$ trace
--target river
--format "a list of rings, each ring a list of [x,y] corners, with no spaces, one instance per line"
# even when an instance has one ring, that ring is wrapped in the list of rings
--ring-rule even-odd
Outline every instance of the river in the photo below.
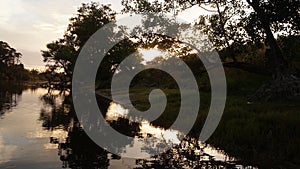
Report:
[[[124,146],[122,156],[128,153],[141,153],[137,155],[141,157],[147,152],[136,151],[143,148],[146,149],[145,145],[140,144],[140,138],[151,137],[162,137],[163,140],[169,139],[179,144],[163,154],[150,158],[130,159],[111,154],[98,146],[92,141],[89,138],[81,128],[69,99],[63,96],[65,95],[57,91],[40,88],[31,88],[22,86],[5,84],[1,86],[0,92],[1,96],[0,101],[0,168],[13,168],[22,169],[26,168],[39,169],[76,168],[76,169],[105,168],[115,169],[124,168],[221,168],[244,168],[235,157],[228,157],[227,153],[208,144],[200,142],[197,139],[189,138],[180,141],[175,137],[180,131],[163,129],[153,125],[149,122],[145,121],[141,124],[131,123],[124,117],[126,109],[116,103],[107,100],[99,104],[101,110],[106,110],[106,119],[115,129],[119,129],[127,125],[131,131],[121,129],[121,132],[134,138],[133,141]]]

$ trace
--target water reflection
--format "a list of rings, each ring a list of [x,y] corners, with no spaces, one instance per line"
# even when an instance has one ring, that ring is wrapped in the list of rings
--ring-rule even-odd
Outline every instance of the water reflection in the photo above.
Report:
[[[26,86],[26,85],[22,83],[10,82],[11,81],[4,82],[0,81],[0,118],[3,118],[4,114],[10,112],[10,111],[12,108],[17,106],[19,101],[21,101],[21,97],[23,92],[27,90],[29,90],[32,92],[38,91],[36,90],[39,89],[35,86]]]
[[[171,148],[173,145],[173,143],[178,144],[183,136],[181,132],[174,130],[169,129],[167,130],[151,125],[149,121],[143,119],[142,122],[138,123],[138,130],[132,133],[131,137],[133,137],[132,143],[128,147],[128,144],[122,151],[121,156],[136,156],[141,158],[145,158],[149,157],[153,154]],[[121,132],[129,126],[124,126],[123,119],[129,119],[128,123],[130,124],[135,123],[127,116],[129,111],[129,110],[124,108],[119,104],[111,102],[109,107],[108,107],[106,115],[106,119],[111,125],[114,128]],[[116,124],[117,126],[122,125],[122,128],[117,129]],[[166,145],[169,146],[170,147],[166,147]]]
[[[215,149],[208,144],[203,143],[193,138],[187,138],[180,142],[181,132],[176,130],[170,130],[158,127],[145,120],[141,123],[132,122],[126,118],[128,114],[128,110],[116,103],[107,100],[103,98],[99,98],[99,104],[101,111],[106,119],[113,128],[117,131],[134,138],[129,142],[124,141],[121,156],[131,153],[137,154],[140,158],[136,160],[119,157],[108,152],[94,143],[86,134],[83,130],[74,113],[74,109],[70,104],[70,97],[65,97],[62,98],[48,94],[41,97],[46,106],[41,110],[40,119],[45,130],[63,130],[68,133],[65,139],[60,136],[50,138],[49,142],[58,147],[58,154],[62,163],[63,168],[89,169],[92,168],[96,169],[109,168],[124,168],[125,166],[129,168],[182,168],[237,168],[236,159],[228,157],[224,152]],[[174,144],[170,150],[158,156],[154,156],[150,158],[143,158],[143,156],[147,156],[149,152],[154,151],[153,148],[159,147],[160,142],[170,142],[179,144]],[[145,139],[147,144],[142,144]],[[113,145],[118,143],[111,143]]]
[[[74,113],[73,108],[70,103],[70,96],[57,92],[51,91],[39,98],[43,101],[44,107],[41,109],[39,121],[40,119],[42,121],[42,125],[45,130],[54,130],[52,131],[62,130],[67,133],[65,138],[61,135],[53,136],[49,138],[50,147],[54,147],[58,148],[58,152],[59,158],[62,162],[62,168],[76,168],[84,169],[103,168],[107,168],[109,163],[106,151],[99,147],[92,141],[89,138],[82,129]]]
[[[263,146],[258,147],[253,143],[244,143],[234,142],[228,146],[235,145],[230,149],[226,149],[226,153],[221,149],[217,149],[209,144],[202,143],[193,138],[185,138],[178,145],[174,144],[171,149],[160,155],[145,159],[141,158],[153,150],[153,146],[157,148],[160,142],[169,140],[178,143],[180,139],[180,131],[167,129],[156,124],[145,120],[140,123],[133,122],[127,119],[129,111],[120,105],[103,98],[99,98],[99,107],[103,115],[112,127],[117,131],[133,138],[130,140],[122,140],[122,145],[119,150],[123,156],[127,153],[134,153],[141,156],[138,160],[125,158],[111,154],[98,146],[89,138],[83,130],[77,119],[69,96],[64,93],[57,91],[49,91],[46,89],[33,89],[26,87],[16,86],[9,84],[0,87],[1,95],[1,110],[2,114],[0,120],[0,168],[25,168],[42,169],[65,168],[83,169],[87,168],[108,168],[112,169],[127,168],[243,168],[256,168],[251,166],[259,165],[263,168],[299,168],[296,164],[290,163],[289,160],[281,160],[281,156],[287,156],[287,151],[292,149],[297,153],[297,141],[298,137],[289,135],[290,139],[290,143],[283,142],[278,144],[278,138],[271,137],[265,142],[274,148],[267,150]],[[266,159],[263,153],[267,153],[274,157],[272,162],[265,164]],[[226,148],[226,143],[223,137],[219,137],[219,143]],[[120,145],[120,141],[116,140],[111,143],[111,146]],[[239,135],[235,136],[234,140],[242,139],[243,133]],[[228,153],[239,159],[233,158],[226,154]],[[296,159],[299,155],[295,154],[292,158]],[[253,134],[253,136],[258,138],[261,136]],[[146,145],[140,141],[148,141]],[[248,153],[253,149],[256,153]],[[263,127],[266,123],[259,123]],[[276,153],[279,158],[275,157]],[[288,149],[285,147],[292,147]]]
[[[68,97],[64,98],[62,97],[61,93],[56,94],[50,93],[48,91],[48,93],[42,96],[41,99],[43,102],[43,107],[40,114],[40,119],[43,123],[42,122],[42,127],[47,130],[50,130],[63,129],[67,131],[69,127],[74,119],[74,115],[72,109],[71,111],[70,101]]]
[[[231,158],[227,156],[224,152],[215,149],[208,144],[203,143],[194,138],[190,137],[186,138],[181,141],[182,133],[179,131],[160,128],[151,124],[149,121],[144,120],[140,125],[140,130],[136,135],[133,141],[133,146],[129,147],[126,147],[126,153],[135,153],[140,154],[137,156],[143,157],[143,153],[151,151],[151,147],[159,147],[152,144],[159,144],[162,142],[166,142],[175,143],[170,150],[163,154],[149,159],[141,159],[137,160],[133,168],[204,168],[220,168],[218,167],[227,168],[236,168],[237,166],[235,158]],[[106,115],[106,120],[111,121],[115,121],[123,118],[127,116],[128,110],[124,109],[121,105],[111,102]],[[141,144],[141,139],[146,139],[146,145]],[[145,151],[139,152],[138,150],[141,149]],[[136,151],[132,152],[133,148]]]
[[[43,106],[39,99],[41,93],[46,94],[47,90],[28,87],[22,85],[11,83],[6,83],[4,84],[0,84],[1,94],[5,98],[10,98],[8,99],[0,99],[7,105],[8,109],[2,109],[3,115],[0,121],[0,168],[31,168],[35,169],[46,168],[58,168],[59,161],[56,160],[57,148],[53,149],[49,143],[49,137],[61,135],[63,139],[63,132],[42,130],[41,124],[38,120],[40,110]],[[2,101],[1,105],[3,105]]]
[[[0,118],[4,115],[4,113],[8,112],[11,108],[16,106],[19,100],[21,95],[22,95],[22,91],[23,89],[21,85],[12,85],[9,83],[0,83]]]
[[[177,130],[172,130],[157,126],[144,119],[141,123],[133,122],[127,119],[129,111],[120,105],[103,98],[98,98],[100,109],[109,124],[117,131],[133,138],[130,140],[122,140],[120,151],[122,156],[132,152],[140,157],[138,160],[125,158],[112,154],[95,144],[86,134],[83,130],[76,116],[72,105],[71,98],[68,94],[59,91],[43,89],[31,89],[24,87],[17,87],[13,90],[12,85],[6,87],[1,87],[1,93],[7,93],[2,95],[1,100],[5,100],[5,103],[10,105],[9,109],[1,109],[5,114],[4,119],[0,119],[0,168],[31,168],[36,169],[47,168],[51,169],[56,168],[88,169],[92,168],[99,169],[111,168],[109,169],[130,168],[208,168],[216,167],[223,168],[233,168],[237,166],[235,158],[229,158],[224,152],[215,149],[208,144],[201,143],[192,138],[187,138],[180,142],[181,137],[181,132]],[[171,149],[160,155],[149,158],[142,158],[159,147],[162,142],[180,143],[178,145],[171,143]],[[114,140],[110,146],[120,145],[120,140]]]
[[[61,142],[60,142],[59,138],[50,138],[50,143],[54,144],[58,144],[58,148],[59,150],[58,154],[60,157],[60,159],[63,163],[62,167],[65,168],[71,168],[90,169],[107,168],[109,164],[108,156],[106,151],[99,147],[93,142],[89,139],[89,138],[80,127],[78,123],[75,123],[70,129],[68,133],[68,136],[65,141]]]
[[[0,164],[3,163],[9,162],[13,155],[13,152],[16,150],[17,146],[13,145],[9,145],[5,144],[4,140],[2,134],[1,136],[2,131],[0,129]]]

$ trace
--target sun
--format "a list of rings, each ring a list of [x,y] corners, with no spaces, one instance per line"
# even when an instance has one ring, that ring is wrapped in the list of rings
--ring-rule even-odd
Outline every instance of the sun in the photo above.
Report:
[[[164,53],[155,48],[153,49],[144,49],[140,48],[138,51],[140,52],[138,53],[141,53],[144,60],[144,62],[148,62],[153,60],[155,58],[160,56],[164,56]]]

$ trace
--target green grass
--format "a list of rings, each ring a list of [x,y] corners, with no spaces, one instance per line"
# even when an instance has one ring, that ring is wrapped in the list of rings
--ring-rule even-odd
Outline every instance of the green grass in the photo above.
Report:
[[[232,156],[251,162],[261,163],[274,162],[282,163],[287,161],[297,163],[299,158],[300,144],[300,129],[299,125],[300,119],[299,113],[300,107],[294,103],[259,103],[248,105],[243,97],[236,97],[228,97],[227,104],[223,116],[218,128],[209,142],[215,146],[220,148]]]
[[[165,128],[169,128],[173,123],[176,119],[179,112],[180,111],[181,93],[179,90],[175,89],[162,89],[165,94],[166,97],[168,102],[165,111],[156,120],[152,122],[153,125],[158,126]],[[152,90],[153,89],[145,88],[140,88],[138,89],[131,89],[130,92],[130,96],[136,108],[141,111],[145,111],[149,109],[150,108],[150,104],[148,99],[149,95]],[[187,115],[185,120],[184,121],[187,125],[191,123],[194,123],[193,119],[188,118],[189,111],[192,105],[186,105],[185,107],[187,111],[186,112]],[[183,95],[187,95],[194,94],[194,91],[183,91],[182,93]],[[158,100],[162,98],[157,98],[158,102],[156,102],[151,106],[157,106],[154,104],[160,104],[162,103]]]
[[[217,129],[213,135],[207,142],[223,150],[231,156],[238,158],[251,164],[256,164],[262,168],[269,168],[273,166],[299,165],[300,153],[300,109],[299,100],[290,100],[283,102],[277,102],[259,103],[247,104],[247,97],[252,94],[261,85],[270,79],[243,72],[227,70],[226,73],[227,77],[228,93],[225,110],[221,121]],[[154,125],[167,128],[172,125],[179,111],[180,101],[180,91],[175,89],[163,89],[168,99],[168,104],[164,113],[156,120],[151,123]],[[199,113],[193,128],[189,134],[197,137],[205,121],[210,104],[210,94],[208,90],[201,93],[201,105]],[[150,106],[148,100],[149,92],[153,89],[130,89],[131,97],[139,110],[147,110]],[[186,124],[194,123],[194,119],[189,119],[187,113]]]

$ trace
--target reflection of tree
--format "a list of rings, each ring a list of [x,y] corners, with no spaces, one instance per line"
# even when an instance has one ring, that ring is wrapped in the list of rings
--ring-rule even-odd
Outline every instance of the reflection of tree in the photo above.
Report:
[[[52,137],[50,139],[50,143],[58,145],[60,159],[63,163],[63,168],[89,169],[92,168],[99,169],[108,168],[111,158],[119,159],[120,157],[113,155],[109,158],[109,152],[100,147],[94,142],[89,137],[82,128],[75,115],[73,107],[68,96],[63,97],[59,95],[54,95],[49,93],[40,98],[44,101],[45,106],[41,111],[41,115],[40,120],[43,121],[43,127],[47,130],[57,130],[62,129],[68,132],[67,138],[64,140]],[[205,148],[209,147],[209,145],[202,144],[196,139],[187,138],[178,145],[163,154],[156,156],[151,160],[139,159],[141,160],[136,160],[136,165],[146,169],[149,168],[233,168],[237,165],[229,160],[230,161],[218,161],[210,154],[205,151]],[[142,138],[140,124],[131,121],[120,116],[117,120],[108,121],[111,127],[123,134],[131,137]],[[110,142],[110,146],[118,148],[120,152],[127,152],[125,147],[129,146],[129,147],[133,146],[132,140],[117,140]],[[106,115],[110,102],[98,98],[98,104],[100,109],[104,116]],[[150,152],[152,141],[147,146],[142,148],[144,152]],[[152,135],[147,134],[147,138],[152,138]],[[59,98],[63,98],[60,103]],[[161,145],[159,143],[155,145]]]
[[[59,150],[59,154],[60,158],[63,163],[63,167],[86,169],[94,168],[98,169],[107,168],[109,164],[108,152],[100,147],[89,138],[81,127],[76,117],[73,106],[71,106],[70,100],[69,96],[56,95],[50,92],[40,98],[44,102],[45,106],[41,111],[40,119],[44,123],[42,124],[45,130],[55,130],[62,129],[68,132],[68,136],[65,141],[61,142],[61,139],[52,137],[50,139],[51,144],[58,144]],[[129,123],[129,120],[124,119],[120,119],[117,121],[112,121],[111,126],[122,133],[130,136],[134,136],[137,132],[139,128],[139,124],[135,123]],[[109,104],[109,102],[102,102],[99,105],[102,112],[106,112]],[[115,145],[119,145],[119,140],[116,140],[117,141],[111,144]],[[123,147],[131,143],[126,142]],[[58,100],[62,99],[61,102]]]
[[[42,125],[45,129],[50,130],[54,130],[58,128],[62,128],[66,130],[67,130],[74,118],[74,114],[72,113],[71,108],[69,101],[70,97],[65,97],[60,105],[57,103],[60,97],[60,95],[54,95],[50,93],[46,93],[48,94],[42,96],[41,99],[44,103],[45,107],[41,110],[40,119],[44,123]]]
[[[188,139],[183,140],[180,144],[165,153],[160,155],[150,160],[136,160],[136,164],[146,169],[155,168],[166,168],[170,169],[181,168],[191,168],[195,169],[206,168],[236,168],[236,164],[228,158],[228,161],[220,161],[216,160],[212,155],[205,153],[204,149],[209,146],[205,144],[201,144],[197,139],[190,138],[186,138]]]
[[[63,162],[63,168],[89,169],[92,168],[98,169],[107,168],[109,162],[107,156],[107,152],[95,144],[85,133],[81,127],[77,119],[70,101],[70,96],[67,96],[59,94],[54,94],[50,92],[45,95],[41,97],[41,99],[45,105],[43,109],[41,110],[40,119],[43,123],[44,129],[49,130],[55,130],[62,129],[68,132],[68,136],[65,141],[61,142],[61,138],[50,137],[50,143],[54,144],[58,144],[60,160]]]
[[[23,89],[26,89],[22,86],[18,85],[14,85],[7,83],[5,84],[0,84],[0,117],[6,112],[12,108],[13,107],[17,106],[17,105],[19,98],[22,94]]]
[[[108,156],[108,152],[101,148],[92,141],[79,126],[79,122],[74,122],[73,126],[70,129],[68,133],[68,137],[64,143],[59,143],[59,153],[60,159],[63,163],[63,168],[67,168],[67,167],[71,168],[82,169],[103,169],[108,167],[109,163]],[[57,143],[55,138],[53,138],[49,141],[54,144]]]

